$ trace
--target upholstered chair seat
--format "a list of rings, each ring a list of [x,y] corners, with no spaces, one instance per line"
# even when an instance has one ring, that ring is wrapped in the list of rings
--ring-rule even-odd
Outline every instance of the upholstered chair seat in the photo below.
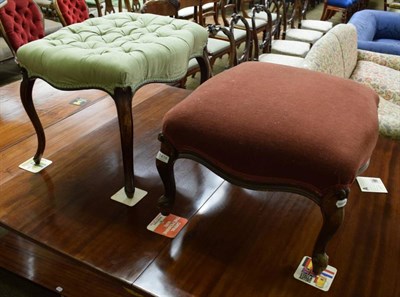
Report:
[[[323,36],[323,33],[319,31],[312,30],[300,29],[290,28],[292,29],[287,29],[285,39],[288,40],[301,41],[313,44]]]
[[[251,18],[246,18],[246,22],[247,21],[249,25],[252,30],[259,28],[264,27],[267,25],[267,21],[265,19],[257,18],[256,17],[254,29],[253,26]],[[243,22],[241,21],[239,21],[237,25],[240,28],[244,28],[245,26]]]
[[[350,79],[361,82],[369,86],[373,89],[379,91],[380,95],[387,100],[400,106],[400,71],[387,67],[378,64],[370,61],[364,61],[362,60],[357,62],[357,64],[352,73]]]
[[[264,62],[277,64],[290,66],[297,67],[302,67],[302,66],[304,62],[304,58],[295,56],[285,55],[279,54],[269,53],[267,54],[261,54],[258,59],[260,62]]]
[[[308,43],[299,41],[290,40],[286,40],[274,39],[276,40],[272,40],[271,47],[271,53],[296,56],[304,58],[309,51],[311,47],[312,46]]]
[[[300,5],[301,5],[300,1],[294,1],[293,5],[289,5],[284,1],[276,0],[273,7],[277,9],[277,13],[280,17],[278,19],[279,21],[277,27],[275,24],[275,31],[271,27],[271,37],[274,36],[275,38],[270,40],[270,52],[276,54],[289,55],[304,58],[310,49],[312,44],[313,44],[324,34],[316,30],[312,29],[303,28],[300,21],[303,17],[301,13]],[[294,11],[288,11],[289,6]]]
[[[86,21],[63,28],[51,35],[32,45],[21,50],[18,54],[18,58],[22,66],[28,70],[30,76],[37,74],[55,86],[68,89],[99,87],[113,94],[115,86],[123,87],[131,86],[134,91],[145,82],[149,80],[177,80],[185,75],[188,61],[192,57],[201,56],[207,39],[207,31],[199,25],[167,17],[148,14],[124,13],[106,15],[101,18],[93,18]],[[63,67],[59,67],[59,61],[64,61]],[[94,66],[97,71],[92,71]]]
[[[225,51],[227,47],[231,46],[230,45],[229,41],[213,38],[209,38],[208,44],[207,45],[207,49],[211,57],[219,54],[220,53]]]
[[[328,21],[310,20],[302,20],[301,23],[301,28],[303,29],[319,31],[323,33],[325,33],[329,31],[333,27],[333,23]]]
[[[246,38],[247,34],[246,30],[235,28],[233,28],[233,35],[235,40],[239,40],[244,39]],[[225,36],[223,32],[218,32],[217,35],[218,37],[222,37],[221,38]]]
[[[178,17],[183,19],[187,19],[194,18],[196,17],[194,13],[195,13],[195,7],[193,6],[188,6],[190,7],[185,7],[181,9],[178,10]],[[207,3],[202,6],[203,11],[208,11],[213,9],[214,3]]]

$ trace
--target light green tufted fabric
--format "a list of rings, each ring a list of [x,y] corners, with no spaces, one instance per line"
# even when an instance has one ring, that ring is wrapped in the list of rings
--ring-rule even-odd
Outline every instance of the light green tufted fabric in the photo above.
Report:
[[[20,65],[27,69],[29,77],[38,77],[42,78],[54,86],[63,89],[98,88],[113,94],[116,87],[131,87],[133,92],[143,85],[150,82],[168,82],[178,80],[186,74],[189,59],[202,56],[208,37],[206,29],[190,21],[149,14],[125,13],[117,13],[98,18],[93,18],[81,23],[66,27],[42,39],[24,45],[17,51],[17,59]]]

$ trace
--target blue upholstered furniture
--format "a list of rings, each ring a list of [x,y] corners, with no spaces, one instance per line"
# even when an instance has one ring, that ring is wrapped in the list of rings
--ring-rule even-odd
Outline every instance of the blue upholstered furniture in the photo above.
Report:
[[[324,0],[324,5],[322,14],[321,19],[322,21],[326,21],[332,18],[336,13],[336,12],[340,12],[342,13],[341,22],[343,23],[347,23],[353,13],[357,10],[359,5],[359,1],[357,0]]]
[[[358,42],[358,48],[360,49],[389,54],[400,55],[400,14],[395,12],[372,10],[363,10],[355,13],[351,18],[349,22],[355,26],[357,30]]]

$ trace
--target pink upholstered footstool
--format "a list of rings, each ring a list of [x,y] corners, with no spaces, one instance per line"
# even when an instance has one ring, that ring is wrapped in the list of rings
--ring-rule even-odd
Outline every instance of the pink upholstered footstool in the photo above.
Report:
[[[258,62],[247,62],[219,74],[202,85],[165,115],[160,139],[162,143],[157,159],[157,167],[165,188],[165,193],[158,202],[163,214],[168,214],[174,202],[175,186],[173,169],[174,161],[179,158],[188,158],[196,160],[233,184],[256,190],[274,190],[294,192],[308,197],[320,206],[324,221],[313,251],[313,271],[318,274],[326,268],[329,259],[325,252],[327,243],[341,224],[350,188],[357,175],[367,167],[378,136],[378,122],[377,113],[378,97],[374,91],[358,83],[328,75],[303,69]]]

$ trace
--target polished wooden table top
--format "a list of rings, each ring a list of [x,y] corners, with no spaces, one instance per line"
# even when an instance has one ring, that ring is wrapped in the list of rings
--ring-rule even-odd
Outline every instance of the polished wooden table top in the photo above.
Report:
[[[294,279],[293,274],[302,257],[310,253],[322,222],[319,208],[308,199],[294,194],[252,191],[233,186],[193,161],[181,160],[176,162],[177,200],[173,213],[189,219],[187,226],[172,240],[149,231],[145,228],[158,213],[156,205],[163,188],[155,167],[155,158],[160,146],[157,138],[163,114],[186,97],[189,91],[157,84],[147,86],[138,91],[134,104],[135,124],[135,173],[139,187],[149,191],[148,196],[131,209],[108,198],[123,185],[122,164],[116,114],[112,99],[101,91],[60,92],[42,82],[38,82],[35,98],[49,139],[45,157],[55,162],[41,173],[36,175],[20,170],[18,165],[32,156],[36,141],[34,132],[19,102],[18,83],[0,88],[1,99],[0,178],[0,223],[10,231],[3,231],[0,236],[0,265],[53,290],[58,286],[62,287],[64,296],[132,296],[131,292],[140,295],[175,296],[327,296],[325,292],[317,290]],[[356,183],[352,188],[343,225],[329,244],[330,263],[339,270],[328,296],[399,296],[400,288],[397,271],[400,267],[400,203],[398,197],[400,190],[400,142],[380,138],[369,169],[362,175],[382,177],[390,194],[361,193]],[[88,103],[83,106],[75,106],[68,103],[79,97],[87,99]]]

